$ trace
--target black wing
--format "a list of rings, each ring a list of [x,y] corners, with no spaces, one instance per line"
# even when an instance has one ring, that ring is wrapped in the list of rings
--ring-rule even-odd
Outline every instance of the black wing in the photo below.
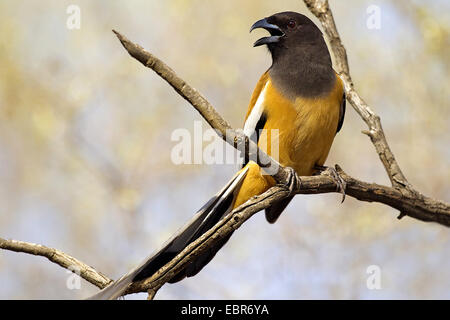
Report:
[[[339,119],[336,133],[338,133],[341,129],[343,125],[346,108],[346,96],[344,91],[340,109]]]

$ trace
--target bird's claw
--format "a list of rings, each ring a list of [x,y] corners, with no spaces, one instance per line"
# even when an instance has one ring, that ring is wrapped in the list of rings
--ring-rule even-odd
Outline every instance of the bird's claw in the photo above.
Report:
[[[296,190],[300,189],[301,185],[301,181],[299,177],[294,169],[290,167],[286,167],[287,173],[288,173],[287,177],[285,181],[285,185],[288,189],[289,191],[289,195],[292,195],[296,193]]]
[[[341,203],[343,203],[345,199],[346,194],[345,191],[346,187],[346,183],[339,174],[335,168],[331,167],[320,166],[316,166],[315,169],[319,170],[321,175],[326,175],[332,178],[335,183],[336,183],[337,187],[336,191],[338,191],[343,194],[342,195],[342,199]]]

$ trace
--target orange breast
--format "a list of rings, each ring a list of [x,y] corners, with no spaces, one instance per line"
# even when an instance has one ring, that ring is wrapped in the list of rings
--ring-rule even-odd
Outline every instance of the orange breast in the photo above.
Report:
[[[267,115],[267,121],[264,129],[267,129],[267,135],[261,135],[258,145],[275,158],[277,158],[277,148],[272,145],[278,141],[278,160],[282,165],[293,167],[299,175],[312,175],[314,165],[323,165],[327,157],[337,129],[341,102],[343,93],[342,81],[337,77],[336,83],[332,91],[327,97],[309,98],[298,97],[294,102],[282,96],[275,86],[271,83],[270,78],[266,92],[264,109]]]
[[[334,88],[327,97],[309,98],[300,97],[293,101],[286,99],[271,82],[266,72],[258,83],[253,94],[247,114],[249,116],[262,90],[266,86],[264,101],[264,111],[268,117],[264,127],[265,131],[258,140],[258,146],[285,166],[293,167],[299,175],[312,175],[314,165],[323,165],[327,157],[337,129],[339,118],[340,106],[343,94],[343,87],[342,82],[338,76]],[[249,170],[235,200],[234,208],[245,202],[253,196],[263,193],[276,183],[272,177],[264,174],[257,164],[251,161],[247,165]]]

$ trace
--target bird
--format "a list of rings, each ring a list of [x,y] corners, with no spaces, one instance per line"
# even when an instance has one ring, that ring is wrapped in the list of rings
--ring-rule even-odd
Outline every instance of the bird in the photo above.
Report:
[[[335,136],[342,128],[345,114],[346,100],[343,83],[338,74],[333,70],[331,57],[322,33],[312,20],[303,14],[289,11],[275,14],[257,21],[251,26],[250,31],[261,28],[266,30],[270,35],[259,39],[254,43],[254,47],[265,45],[272,56],[272,64],[260,78],[253,92],[245,118],[243,133],[260,147],[271,145],[272,137],[268,139],[269,134],[260,134],[265,130],[276,135],[278,147],[278,162],[292,173],[289,196],[265,209],[266,220],[271,224],[276,221],[295,195],[295,187],[301,185],[298,177],[319,174],[328,168],[324,165]],[[254,159],[245,159],[242,167],[222,189],[215,195],[181,228],[158,250],[125,275],[95,295],[90,299],[116,299],[123,295],[131,283],[150,277],[191,243],[197,239],[230,212],[256,195],[261,194],[278,183],[271,175],[266,174]],[[174,283],[195,275],[208,263],[230,238],[231,233],[192,260],[189,264],[171,278],[169,282]],[[336,171],[331,169],[339,187],[343,189],[342,182]]]

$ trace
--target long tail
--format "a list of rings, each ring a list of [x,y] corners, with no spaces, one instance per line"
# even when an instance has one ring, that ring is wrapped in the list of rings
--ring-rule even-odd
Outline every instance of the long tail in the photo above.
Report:
[[[229,181],[225,187],[212,198],[173,236],[157,251],[146,259],[138,266],[110,285],[87,299],[102,300],[113,300],[118,298],[124,294],[127,288],[132,282],[141,280],[149,277],[171,260],[188,245],[199,237],[213,226],[225,215],[231,211],[238,192],[248,172],[248,166],[240,171]],[[169,282],[173,283],[181,280],[185,277],[195,276],[214,256],[221,247],[225,244],[229,237],[227,237],[206,252],[199,256],[189,265],[172,278]]]

